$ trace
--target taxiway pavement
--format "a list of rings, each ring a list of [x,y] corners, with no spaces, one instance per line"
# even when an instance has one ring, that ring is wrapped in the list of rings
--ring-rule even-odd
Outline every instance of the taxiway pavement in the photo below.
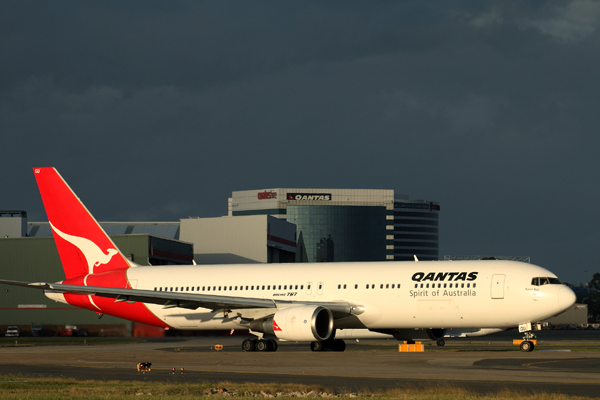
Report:
[[[600,397],[600,351],[569,351],[569,343],[586,343],[587,347],[600,350],[600,334],[578,336],[576,331],[564,339],[548,340],[531,353],[523,353],[506,344],[508,339],[503,337],[463,341],[448,341],[449,345],[443,348],[427,346],[424,353],[399,353],[394,342],[348,341],[347,352],[311,352],[306,344],[281,344],[277,352],[242,352],[240,346],[243,337],[210,337],[156,340],[131,344],[6,347],[0,348],[0,374],[5,375],[66,377],[76,379],[170,381],[208,381],[297,383],[353,391],[364,389],[372,391],[409,387],[434,387],[438,385],[458,386],[477,393],[496,392],[507,388],[527,392],[546,392],[593,397]],[[152,372],[143,374],[136,371],[136,363],[152,362]],[[221,351],[214,350],[214,344],[222,344],[225,348]],[[175,375],[170,371],[176,367]]]

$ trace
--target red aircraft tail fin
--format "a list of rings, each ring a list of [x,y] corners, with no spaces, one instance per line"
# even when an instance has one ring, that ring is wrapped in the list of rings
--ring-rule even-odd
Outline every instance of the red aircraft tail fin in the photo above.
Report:
[[[67,279],[80,276],[112,270],[128,268],[130,265],[109,237],[60,175],[55,168],[49,167],[33,168],[36,179],[65,273]]]

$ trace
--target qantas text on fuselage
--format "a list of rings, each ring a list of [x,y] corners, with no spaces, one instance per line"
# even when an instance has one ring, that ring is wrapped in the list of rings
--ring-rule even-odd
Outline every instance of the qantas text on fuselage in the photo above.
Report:
[[[412,280],[417,282],[434,281],[473,281],[477,279],[478,272],[431,272],[427,273],[423,272],[417,272],[412,275]]]

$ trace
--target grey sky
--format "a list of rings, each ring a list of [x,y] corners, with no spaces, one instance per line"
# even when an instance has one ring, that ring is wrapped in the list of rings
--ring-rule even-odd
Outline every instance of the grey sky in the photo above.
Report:
[[[381,188],[441,202],[440,254],[526,255],[570,282],[585,281],[600,269],[593,250],[600,241],[600,213],[593,203],[599,197],[598,164],[600,113],[600,1],[576,0],[572,1],[486,2],[470,1],[448,2],[395,1],[369,2],[152,2],[2,1],[0,5],[0,132],[2,139],[0,209],[25,209],[33,222],[46,219],[31,168],[38,166],[55,166],[98,220],[177,220],[183,216],[225,216],[231,191],[274,187]]]

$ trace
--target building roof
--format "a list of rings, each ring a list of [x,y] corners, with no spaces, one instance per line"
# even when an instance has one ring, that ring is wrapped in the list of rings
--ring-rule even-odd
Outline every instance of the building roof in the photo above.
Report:
[[[135,234],[145,234],[170,239],[179,240],[180,228],[180,223],[178,222],[99,222],[108,235]],[[27,229],[27,237],[46,237],[53,235],[48,222],[29,222]]]

